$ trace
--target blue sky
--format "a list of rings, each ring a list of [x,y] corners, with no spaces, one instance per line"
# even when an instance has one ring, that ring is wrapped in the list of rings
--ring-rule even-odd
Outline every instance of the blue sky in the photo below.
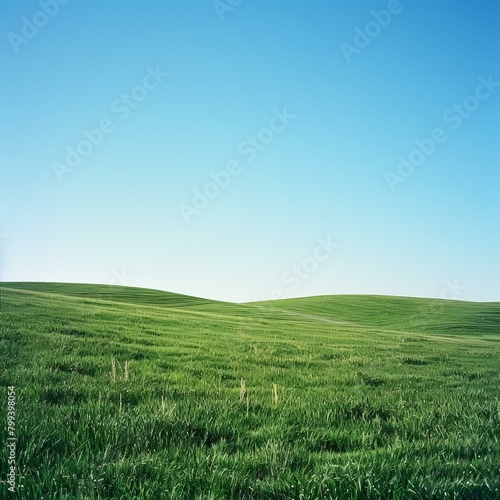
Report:
[[[492,0],[475,4],[461,0],[440,2],[401,0],[359,2],[318,0],[314,3],[264,0],[86,1],[42,1],[2,2],[0,20],[2,73],[0,77],[1,187],[1,280],[59,281],[128,284],[232,301],[343,293],[363,293],[454,298],[479,301],[500,300],[500,172],[500,66],[498,61],[500,6]],[[414,163],[401,167],[403,159]]]

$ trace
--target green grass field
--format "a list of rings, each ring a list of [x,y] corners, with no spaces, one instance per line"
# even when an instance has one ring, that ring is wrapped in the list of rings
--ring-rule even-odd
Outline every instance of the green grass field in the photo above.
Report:
[[[500,303],[480,303],[372,296],[332,296],[246,304],[232,304],[149,290],[108,286],[23,283],[1,283],[0,380],[3,389],[0,416],[6,422],[8,386],[16,386],[17,499],[388,499],[500,499]],[[2,427],[0,495],[7,498],[7,437],[5,423]]]

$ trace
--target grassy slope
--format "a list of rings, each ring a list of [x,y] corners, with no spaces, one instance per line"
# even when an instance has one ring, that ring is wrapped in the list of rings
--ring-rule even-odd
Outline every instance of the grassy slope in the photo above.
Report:
[[[1,288],[9,288],[34,292],[40,292],[75,297],[87,298],[149,306],[174,307],[191,307],[197,305],[204,305],[217,302],[216,301],[150,289],[109,285],[58,283],[24,282],[4,282],[0,284]]]
[[[254,305],[266,308],[274,307],[280,310],[292,313],[299,313],[311,319],[329,319],[359,325],[397,330],[409,330],[417,332],[423,332],[447,334],[491,334],[495,335],[500,333],[500,303],[475,303],[467,302],[417,298],[381,296],[347,295],[323,296],[283,300],[272,303],[268,302],[254,303]]]
[[[102,300],[94,299],[111,288],[88,285],[1,285],[0,385],[16,385],[19,441],[18,456],[25,498],[186,498],[430,498],[499,498],[500,443],[499,304],[477,304],[374,297],[325,297],[251,305],[234,305],[193,299],[195,306],[187,307],[186,298],[160,292],[116,288]],[[275,383],[279,401],[272,401]]]

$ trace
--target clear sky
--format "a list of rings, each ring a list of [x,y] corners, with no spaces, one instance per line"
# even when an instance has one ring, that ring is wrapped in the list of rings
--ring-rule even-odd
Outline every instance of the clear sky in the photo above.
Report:
[[[128,284],[232,301],[326,294],[363,293],[454,298],[483,301],[500,300],[500,62],[500,5],[497,1],[319,0],[314,2],[250,0],[105,0],[4,1],[0,7],[1,175],[1,281],[55,281]]]

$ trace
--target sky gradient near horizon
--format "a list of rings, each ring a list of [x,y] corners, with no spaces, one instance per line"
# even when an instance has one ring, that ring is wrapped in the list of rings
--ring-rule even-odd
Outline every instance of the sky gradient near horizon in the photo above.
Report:
[[[315,3],[254,0],[151,0],[147,2],[28,0],[1,4],[0,150],[0,280],[5,281],[53,281],[120,284],[153,288],[222,300],[245,301],[308,295],[358,293],[435,297],[500,302],[500,60],[500,3],[490,0],[475,4],[463,0],[441,2],[401,0],[359,2],[319,0]]]

